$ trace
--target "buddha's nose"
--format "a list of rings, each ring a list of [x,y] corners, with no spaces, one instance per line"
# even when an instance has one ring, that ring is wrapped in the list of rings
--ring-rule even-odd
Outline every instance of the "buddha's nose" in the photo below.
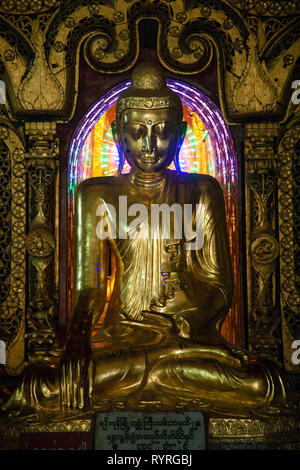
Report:
[[[154,133],[152,129],[152,127],[149,127],[143,139],[142,147],[143,151],[147,152],[148,153],[152,153],[155,148],[156,144],[155,143],[155,138]]]

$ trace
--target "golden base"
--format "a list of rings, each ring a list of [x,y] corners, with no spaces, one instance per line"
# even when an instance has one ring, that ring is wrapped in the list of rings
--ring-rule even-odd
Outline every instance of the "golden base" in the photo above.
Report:
[[[207,449],[266,449],[278,449],[295,450],[300,449],[300,416],[280,416],[264,418],[258,418],[214,417],[206,415],[207,430],[208,434],[207,443]],[[46,433],[91,432],[94,414],[88,413],[77,416],[64,417],[59,420],[35,421],[24,421],[11,420],[8,418],[2,418],[0,424],[0,449],[15,450],[19,449],[19,438],[22,433]]]
[[[223,417],[217,418],[211,417],[208,421],[208,447],[221,449],[226,448],[244,448],[281,449],[291,450],[294,449],[300,449],[300,416],[277,416],[266,418],[247,418]]]

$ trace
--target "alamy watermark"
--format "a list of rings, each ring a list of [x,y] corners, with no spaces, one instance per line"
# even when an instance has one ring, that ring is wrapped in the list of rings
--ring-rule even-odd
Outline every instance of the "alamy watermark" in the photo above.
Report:
[[[184,204],[183,208],[178,202],[171,205],[165,203],[161,204],[151,204],[149,208],[144,204],[140,203],[135,203],[128,206],[127,196],[119,196],[118,214],[114,205],[107,203],[100,204],[97,208],[96,215],[101,220],[97,223],[96,230],[96,234],[99,239],[105,239],[109,238],[116,239],[173,239],[185,239],[185,246],[187,250],[198,250],[202,248],[204,240],[203,219],[203,204]],[[128,222],[129,217],[133,218]]]
[[[300,80],[294,80],[291,85],[294,90],[295,88],[295,90],[292,94],[292,102],[294,105],[298,105],[300,102]]]
[[[2,340],[0,340],[0,364],[5,364],[6,362],[6,343]]]
[[[4,81],[2,80],[0,80],[0,104],[5,104],[6,102],[6,86]]]
[[[294,365],[299,365],[300,363],[300,340],[294,340],[291,346],[293,350],[294,349],[296,350],[292,353],[291,360]]]

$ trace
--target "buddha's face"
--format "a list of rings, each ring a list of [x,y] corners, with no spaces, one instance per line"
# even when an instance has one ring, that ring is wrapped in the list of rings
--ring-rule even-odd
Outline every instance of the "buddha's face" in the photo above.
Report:
[[[119,121],[112,124],[113,133],[116,143],[121,149],[125,157],[131,166],[133,170],[137,169],[144,172],[158,172],[170,165],[175,155],[179,150],[183,141],[186,129],[186,123],[179,120],[179,112],[175,109],[172,108],[168,109],[138,110],[131,109],[123,112]]]

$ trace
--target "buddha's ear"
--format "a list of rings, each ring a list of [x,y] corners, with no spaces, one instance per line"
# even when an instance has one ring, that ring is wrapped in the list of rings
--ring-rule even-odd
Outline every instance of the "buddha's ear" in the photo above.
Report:
[[[118,175],[122,174],[122,172],[124,164],[124,158],[123,153],[120,146],[119,141],[119,136],[120,138],[119,131],[119,126],[117,121],[115,119],[111,124],[111,128],[114,141],[118,151],[119,157],[119,164],[117,174]]]
[[[186,134],[187,128],[187,123],[184,121],[183,120],[180,124],[179,136],[178,147],[179,151],[182,145]]]
[[[181,171],[179,160],[179,156],[180,150],[184,140],[186,133],[187,127],[187,123],[184,121],[183,120],[180,124],[178,141],[176,151],[174,157],[174,162],[176,170],[180,173]]]
[[[119,128],[118,123],[115,119],[113,122],[112,120],[111,127],[112,133],[115,143],[118,144],[119,142]]]

